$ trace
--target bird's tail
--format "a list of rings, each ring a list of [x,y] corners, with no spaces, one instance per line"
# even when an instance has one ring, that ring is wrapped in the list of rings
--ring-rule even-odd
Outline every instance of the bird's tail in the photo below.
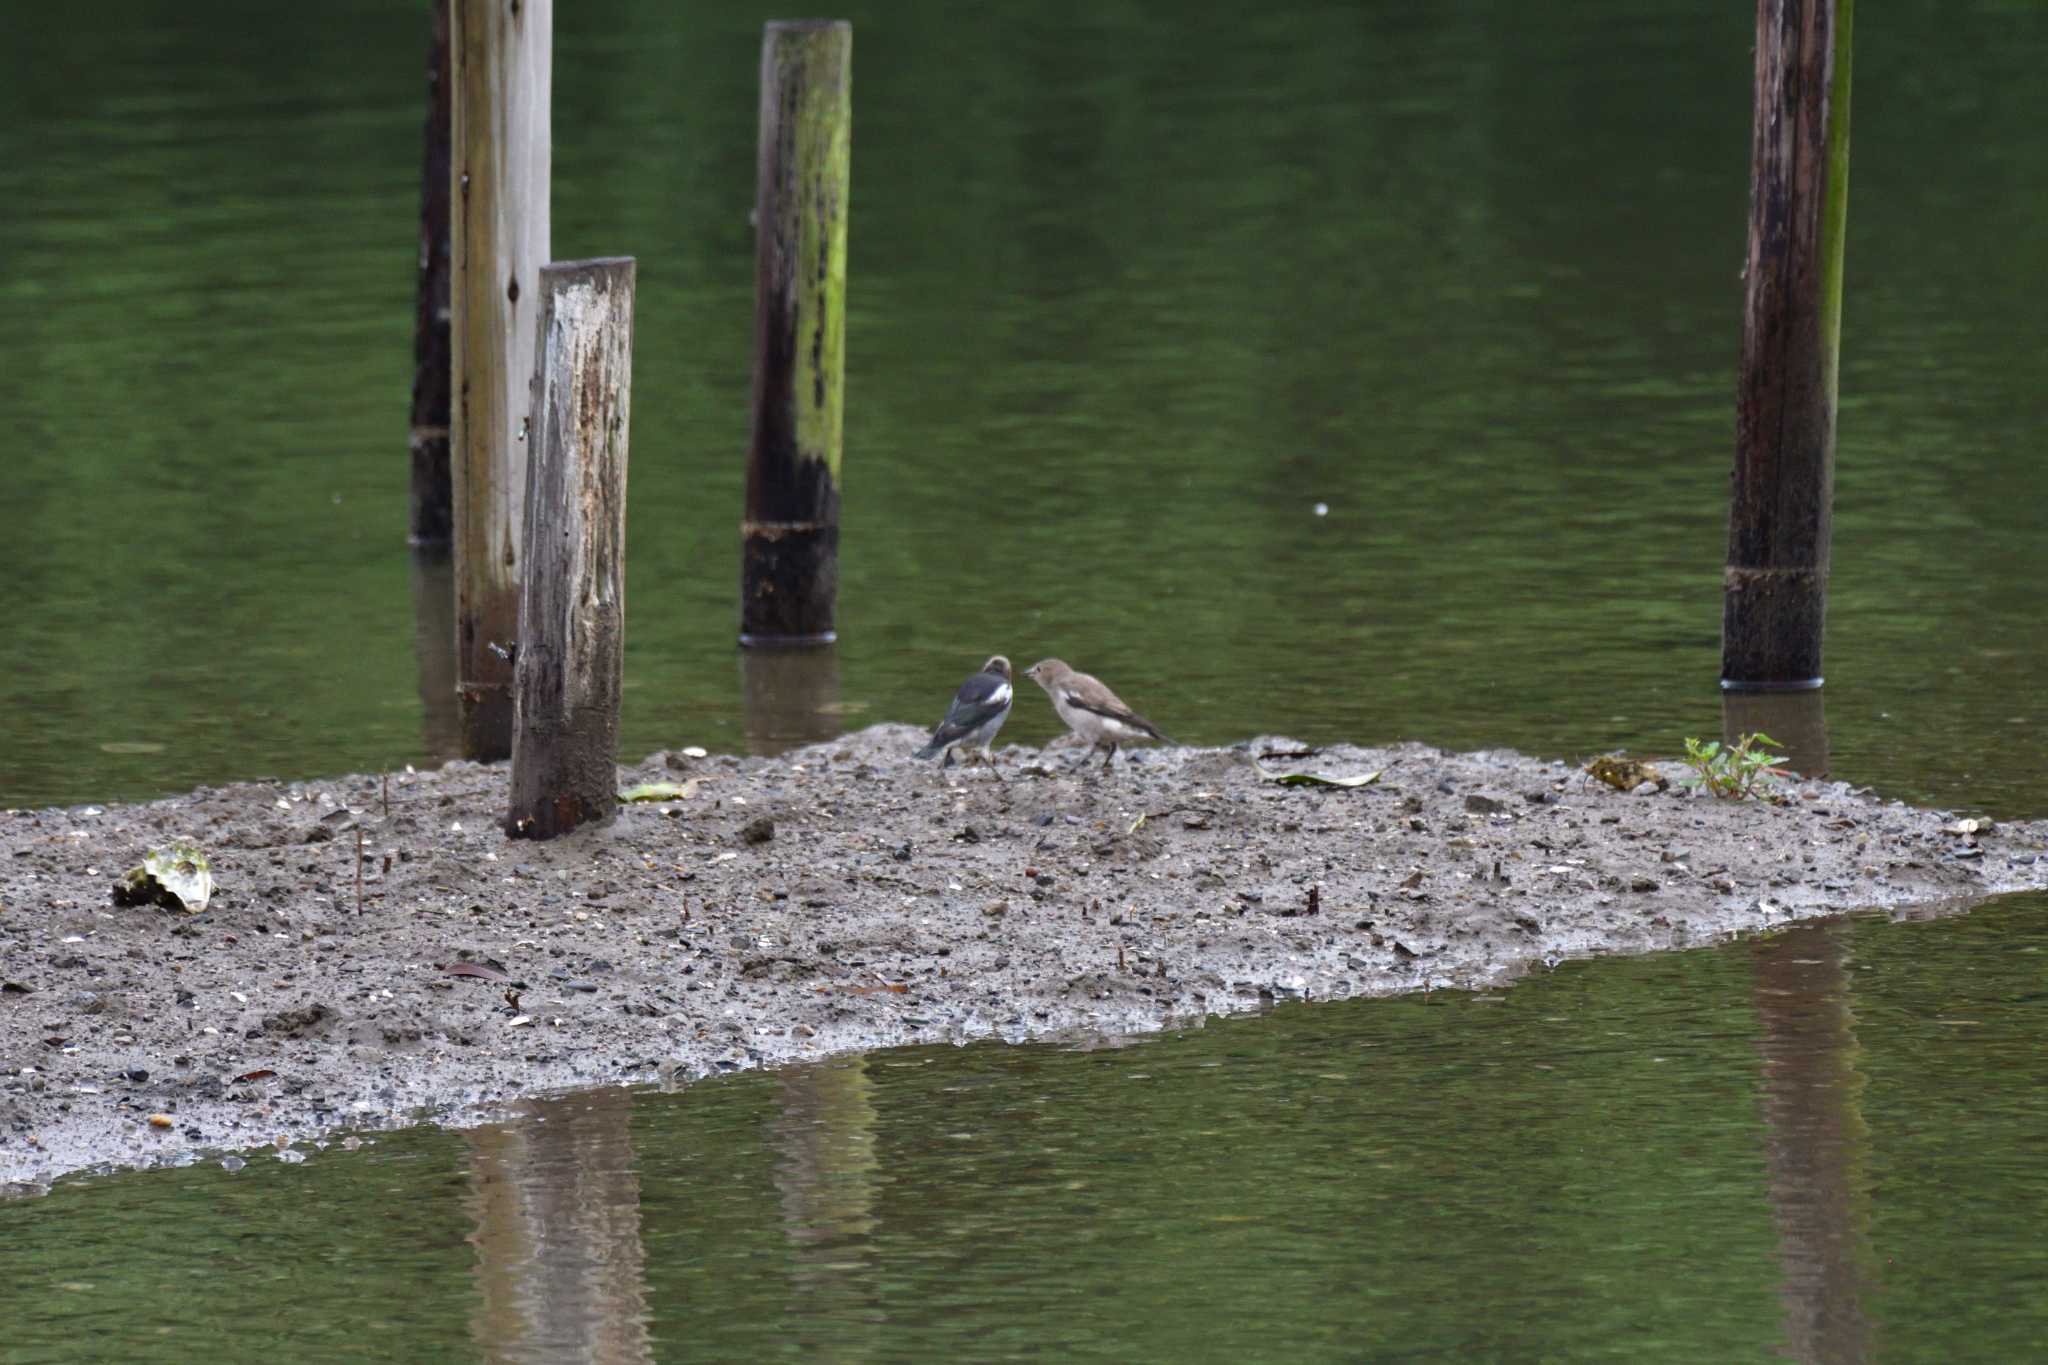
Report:
[[[935,736],[925,747],[915,752],[913,757],[927,760],[936,758],[947,746],[947,742]]]

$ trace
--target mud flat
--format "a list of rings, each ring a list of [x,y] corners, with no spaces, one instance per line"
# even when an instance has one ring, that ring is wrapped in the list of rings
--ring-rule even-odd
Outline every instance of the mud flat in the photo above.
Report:
[[[1681,789],[1621,794],[1561,764],[1510,753],[1336,747],[1305,755],[1289,740],[1149,752],[1101,777],[1066,746],[1003,751],[1004,779],[910,760],[923,732],[885,724],[772,759],[656,754],[621,777],[687,783],[688,796],[626,807],[612,825],[541,845],[503,836],[509,773],[500,765],[208,789],[148,804],[0,813],[0,1181],[22,1191],[72,1169],[191,1160],[195,1154],[441,1117],[462,1122],[515,1098],[572,1087],[667,1081],[904,1043],[1148,1031],[1271,1003],[1497,984],[1567,956],[1680,948],[1843,909],[1943,905],[2048,885],[2048,822],[1973,828],[1953,814],[1883,802],[1838,783],[1791,784],[1784,805],[1716,800]],[[204,914],[112,904],[113,879],[173,837],[207,850],[220,889]],[[1380,778],[1357,789],[1278,785],[1258,768]]]

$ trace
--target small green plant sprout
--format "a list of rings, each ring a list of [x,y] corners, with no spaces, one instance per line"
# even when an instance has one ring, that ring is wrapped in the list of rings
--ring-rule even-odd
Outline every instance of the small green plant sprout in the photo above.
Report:
[[[1684,762],[1694,775],[1681,781],[1701,786],[1718,798],[1741,799],[1749,797],[1775,800],[1774,783],[1785,774],[1775,766],[1784,759],[1780,744],[1761,732],[1741,735],[1732,745],[1686,737]]]

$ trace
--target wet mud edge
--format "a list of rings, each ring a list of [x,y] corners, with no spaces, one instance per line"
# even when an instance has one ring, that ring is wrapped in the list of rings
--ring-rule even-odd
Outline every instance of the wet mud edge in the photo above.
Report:
[[[1839,910],[1943,905],[2048,885],[2048,821],[1959,833],[1956,815],[1885,802],[1837,783],[1796,783],[1784,805],[1720,801],[1681,789],[1621,794],[1562,764],[1503,751],[1456,755],[1418,745],[1314,751],[1284,738],[1147,752],[1101,776],[1067,745],[1000,752],[1006,779],[911,760],[922,731],[883,725],[774,758],[658,754],[620,773],[622,783],[683,782],[688,796],[623,807],[615,822],[538,845],[503,836],[509,774],[502,764],[209,789],[146,804],[0,813],[0,1182],[18,1193],[90,1165],[150,1165],[210,1152],[415,1122],[485,1120],[520,1098],[586,1086],[667,1082],[890,1045],[1146,1032],[1274,1003],[1499,985],[1567,957],[1684,948]],[[111,904],[113,878],[174,837],[207,850],[220,891],[204,914]],[[1279,786],[1256,769],[1274,770],[1383,775],[1358,789]]]

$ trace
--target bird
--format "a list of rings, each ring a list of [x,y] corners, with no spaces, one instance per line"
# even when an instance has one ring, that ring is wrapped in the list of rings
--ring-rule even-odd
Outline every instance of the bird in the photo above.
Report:
[[[1126,705],[1117,695],[1097,678],[1077,671],[1058,658],[1047,658],[1028,668],[1025,673],[1047,692],[1060,719],[1074,732],[1090,741],[1090,756],[1096,747],[1108,746],[1102,769],[1108,770],[1119,745],[1151,740],[1172,743],[1157,727]]]
[[[1012,707],[1012,667],[1007,657],[995,654],[961,685],[940,724],[933,731],[927,744],[914,755],[923,760],[945,755],[943,766],[951,766],[954,747],[970,751],[979,745],[982,760],[1001,778],[989,747]]]

